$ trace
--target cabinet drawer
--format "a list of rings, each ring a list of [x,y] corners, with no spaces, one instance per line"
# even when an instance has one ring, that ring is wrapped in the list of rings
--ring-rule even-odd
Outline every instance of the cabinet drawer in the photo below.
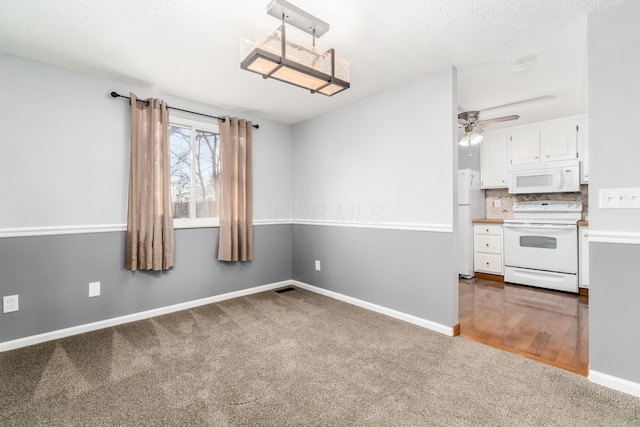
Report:
[[[502,275],[503,273],[502,256],[499,254],[475,253],[475,271],[485,272],[493,274]]]
[[[476,235],[474,239],[474,248],[475,252],[491,253],[498,254],[502,254],[502,236],[494,235]]]
[[[502,225],[488,224],[478,224],[474,226],[474,233],[477,235],[497,235],[502,236]]]

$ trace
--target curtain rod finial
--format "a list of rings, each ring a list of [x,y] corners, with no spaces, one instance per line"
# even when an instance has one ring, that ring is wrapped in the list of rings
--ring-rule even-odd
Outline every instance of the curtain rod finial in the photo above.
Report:
[[[112,91],[110,95],[115,98],[115,97],[119,97],[120,96],[117,92],[113,91]]]

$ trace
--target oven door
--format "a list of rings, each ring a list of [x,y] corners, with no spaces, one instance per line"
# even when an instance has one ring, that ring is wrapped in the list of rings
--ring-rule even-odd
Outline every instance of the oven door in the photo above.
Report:
[[[577,237],[577,224],[541,223],[523,222],[504,222],[504,253],[506,266],[516,267],[573,274],[577,274],[578,262]]]

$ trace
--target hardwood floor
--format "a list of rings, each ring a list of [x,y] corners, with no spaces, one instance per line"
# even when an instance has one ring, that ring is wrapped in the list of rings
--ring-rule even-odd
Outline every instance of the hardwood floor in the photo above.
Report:
[[[588,300],[587,296],[492,281],[478,278],[468,280],[460,279],[459,284],[459,310],[460,336],[586,376],[588,372],[588,335]]]

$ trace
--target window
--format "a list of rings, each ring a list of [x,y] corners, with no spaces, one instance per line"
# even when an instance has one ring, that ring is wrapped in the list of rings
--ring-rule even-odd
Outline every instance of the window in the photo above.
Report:
[[[220,169],[220,138],[217,123],[213,124],[185,119],[173,116],[170,121],[170,161],[172,205],[175,228],[185,227],[218,226],[220,209],[218,201]]]

